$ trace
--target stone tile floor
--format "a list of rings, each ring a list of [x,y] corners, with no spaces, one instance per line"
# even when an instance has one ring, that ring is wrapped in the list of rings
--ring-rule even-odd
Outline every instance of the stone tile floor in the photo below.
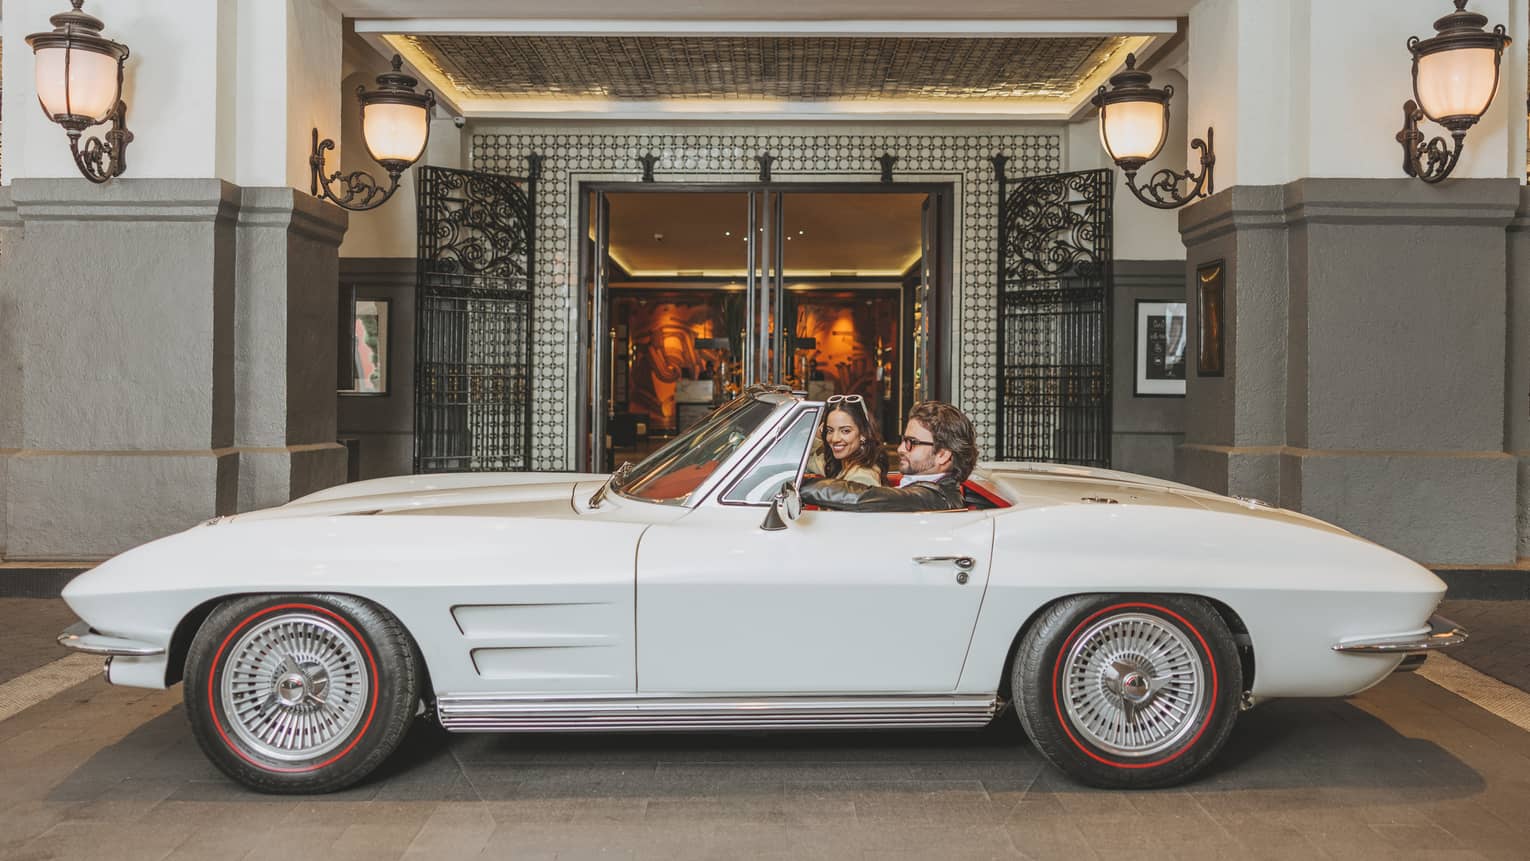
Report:
[[[304,798],[259,797],[228,782],[203,758],[186,725],[179,692],[119,689],[94,678],[0,723],[0,859],[390,858],[1096,858],[1129,856],[1147,858],[1525,858],[1530,833],[1530,735],[1417,676],[1398,676],[1352,700],[1275,701],[1245,714],[1212,771],[1188,786],[1152,792],[1107,792],[1078,787],[1044,765],[1009,716],[985,732],[819,734],[451,736],[422,722],[380,776],[342,794]],[[17,644],[24,629],[17,613],[53,633],[38,604],[15,607],[0,604],[0,668],[34,652]]]
[[[1481,672],[1525,691],[1530,691],[1530,600],[1449,600],[1440,605],[1439,613],[1466,628],[1470,636],[1467,642],[1451,653],[1453,657]]]
[[[56,638],[60,632],[78,620],[62,600],[33,598],[0,598],[0,684],[67,655],[68,651],[57,645]]]

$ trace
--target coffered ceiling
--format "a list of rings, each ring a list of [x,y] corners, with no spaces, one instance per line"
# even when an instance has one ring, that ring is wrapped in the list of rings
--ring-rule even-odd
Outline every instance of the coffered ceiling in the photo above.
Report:
[[[1145,60],[1173,38],[1181,25],[1174,19],[985,20],[945,18],[938,20],[725,20],[719,16],[700,19],[364,18],[352,22],[357,33],[384,55],[396,52],[434,89],[448,110],[469,117],[592,119],[919,119],[1068,120],[1087,109],[1089,96],[1135,52]]]
[[[405,37],[462,96],[473,100],[595,98],[623,100],[696,99],[740,100],[1009,99],[1068,99],[1103,65],[1122,52],[1126,36],[1100,36],[1065,38],[885,38],[847,37],[687,38],[671,36],[510,36],[426,35]]]

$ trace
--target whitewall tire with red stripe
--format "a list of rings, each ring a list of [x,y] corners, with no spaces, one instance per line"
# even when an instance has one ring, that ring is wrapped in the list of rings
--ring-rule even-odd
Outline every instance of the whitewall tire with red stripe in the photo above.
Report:
[[[1052,763],[1085,784],[1117,788],[1146,788],[1172,785],[1188,779],[1210,762],[1226,741],[1237,718],[1243,686],[1242,669],[1235,641],[1221,615],[1203,599],[1174,595],[1084,595],[1064,599],[1047,608],[1019,642],[1012,666],[1011,683],[1020,720],[1037,749]]]
[[[274,793],[310,793],[334,791],[352,785],[376,769],[397,747],[417,712],[421,674],[410,637],[391,614],[355,597],[336,595],[277,595],[237,598],[218,606],[201,626],[189,650],[185,670],[184,700],[191,726],[204,752],[228,776],[258,791]]]

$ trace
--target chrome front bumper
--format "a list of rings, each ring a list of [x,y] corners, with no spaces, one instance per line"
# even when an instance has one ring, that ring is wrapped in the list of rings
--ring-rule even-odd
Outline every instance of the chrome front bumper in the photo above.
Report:
[[[1422,630],[1403,634],[1363,637],[1343,640],[1331,647],[1335,652],[1369,654],[1415,654],[1456,647],[1468,639],[1467,631],[1444,617],[1435,615],[1430,617],[1427,627]]]
[[[81,621],[59,634],[57,640],[60,645],[82,653],[107,656],[130,656],[139,657],[159,655],[166,651],[163,647],[145,642],[99,634],[92,630],[86,622]]]

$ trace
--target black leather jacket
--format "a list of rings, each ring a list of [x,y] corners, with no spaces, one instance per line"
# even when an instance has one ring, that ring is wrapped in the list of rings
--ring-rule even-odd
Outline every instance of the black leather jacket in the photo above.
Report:
[[[889,487],[871,486],[832,479],[823,479],[806,483],[801,493],[802,502],[826,509],[877,512],[914,512],[965,509],[961,482],[952,474],[948,473],[937,482],[919,481],[903,487]]]

